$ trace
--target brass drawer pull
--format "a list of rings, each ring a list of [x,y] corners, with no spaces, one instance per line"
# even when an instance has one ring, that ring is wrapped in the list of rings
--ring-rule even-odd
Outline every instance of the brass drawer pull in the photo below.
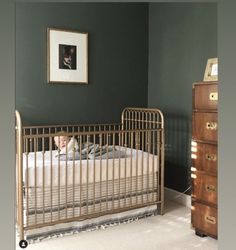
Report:
[[[217,101],[218,99],[218,93],[217,92],[213,92],[209,94],[209,99],[212,101]]]
[[[211,192],[216,192],[216,189],[214,185],[212,185],[206,184],[205,187],[206,191]]]
[[[205,221],[212,224],[216,224],[216,218],[212,216],[206,215],[205,217]]]
[[[211,130],[217,130],[217,123],[215,122],[207,122],[206,125],[206,129]]]
[[[195,174],[191,174],[191,178],[196,179],[197,177],[197,175]]]
[[[208,153],[204,156],[206,156],[206,160],[215,162],[217,159],[216,154],[210,154]]]

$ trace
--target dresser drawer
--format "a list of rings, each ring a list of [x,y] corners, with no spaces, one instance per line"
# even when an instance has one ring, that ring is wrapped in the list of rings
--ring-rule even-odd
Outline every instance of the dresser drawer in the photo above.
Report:
[[[203,84],[199,83],[193,85],[193,109],[197,109],[208,110],[210,109],[213,110],[217,109],[218,103],[218,87],[216,83],[211,83],[207,84],[205,83]]]
[[[214,176],[207,175],[205,174],[201,174],[197,172],[193,172],[192,175],[192,185],[193,183],[192,192],[192,197],[197,200],[210,203],[216,205],[217,203],[217,178]]]
[[[194,141],[192,141],[191,150],[192,166],[195,170],[199,171],[203,171],[210,174],[217,175],[217,165],[218,161],[217,148],[217,144],[213,145],[213,144],[202,143]]]
[[[198,140],[213,141],[217,142],[217,133],[218,129],[217,114],[216,112],[209,113],[203,112],[193,112],[193,132],[192,130],[193,138],[194,140]]]
[[[209,234],[212,236],[217,237],[217,223],[218,225],[217,218],[217,210],[216,208],[201,204],[202,203],[193,202],[192,205],[192,223],[194,228],[203,232],[204,233]]]

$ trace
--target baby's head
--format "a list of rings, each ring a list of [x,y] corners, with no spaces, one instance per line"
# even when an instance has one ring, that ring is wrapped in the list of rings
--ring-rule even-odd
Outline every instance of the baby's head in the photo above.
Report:
[[[66,134],[65,136],[66,132],[62,131],[60,131],[54,138],[55,145],[61,150],[65,147],[66,147],[68,143],[70,140],[70,139]]]

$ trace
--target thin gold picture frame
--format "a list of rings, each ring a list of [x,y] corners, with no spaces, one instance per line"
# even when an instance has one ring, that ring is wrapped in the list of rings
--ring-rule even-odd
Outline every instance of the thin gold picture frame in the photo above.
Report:
[[[68,84],[75,84],[79,83],[82,84],[88,84],[88,33],[80,32],[76,30],[61,29],[57,28],[53,28],[49,27],[47,30],[47,82],[51,84],[57,83]],[[68,67],[62,67],[66,65]]]
[[[207,60],[207,63],[204,76],[204,81],[218,81],[218,58],[211,58]]]

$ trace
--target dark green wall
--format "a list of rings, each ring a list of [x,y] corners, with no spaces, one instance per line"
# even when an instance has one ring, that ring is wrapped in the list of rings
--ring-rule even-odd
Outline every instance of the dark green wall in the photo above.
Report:
[[[191,162],[190,155],[191,134],[192,90],[192,82],[203,80],[206,63],[208,58],[217,57],[217,4],[201,3],[151,3],[149,6],[149,70],[148,93],[148,107],[157,107],[163,110],[166,122],[165,126],[166,136],[166,171],[165,186],[184,192],[190,185],[190,173]]]
[[[73,3],[48,3],[42,4],[16,3],[16,108],[21,112],[24,122],[28,124],[46,124],[83,122],[108,122],[119,121],[122,109],[127,106],[147,106],[148,53],[148,3],[142,3]],[[89,85],[51,85],[46,82],[46,27],[53,27],[78,30],[82,32],[88,32],[89,44]]]

